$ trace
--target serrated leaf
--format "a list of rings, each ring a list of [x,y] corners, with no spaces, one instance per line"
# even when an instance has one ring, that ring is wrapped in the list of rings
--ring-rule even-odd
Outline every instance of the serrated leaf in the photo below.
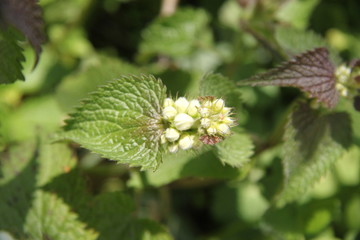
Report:
[[[295,57],[276,68],[274,68],[264,73],[256,75],[246,80],[239,82],[239,85],[266,86],[269,85],[288,87],[296,87],[300,89],[311,97],[316,99],[320,102],[324,103],[328,108],[334,108],[338,101],[338,93],[335,87],[336,81],[333,64],[330,61],[328,57],[328,50],[325,48],[316,48],[316,49],[309,51]]]
[[[300,105],[292,114],[287,125],[284,138],[284,156],[283,160],[284,172],[284,176],[285,180],[283,189],[277,199],[279,205],[283,205],[287,202],[293,201],[301,196],[323,176],[326,172],[344,152],[349,146],[351,142],[351,123],[348,114],[343,112],[339,113],[331,113],[322,115],[305,104],[301,103]]]
[[[140,70],[134,66],[119,59],[111,57],[105,56],[100,55],[89,59],[85,62],[84,62],[82,67],[79,71],[75,73],[70,75],[63,80],[59,86],[56,91],[56,97],[60,104],[63,109],[67,111],[73,110],[73,108],[79,104],[80,100],[84,98],[91,92],[95,91],[99,86],[104,84],[108,81],[115,79],[122,75],[131,74],[141,74]]]
[[[2,0],[0,3],[0,14],[6,23],[15,27],[23,33],[27,38],[33,47],[36,53],[36,61],[35,65],[37,64],[41,50],[41,46],[45,41],[45,37],[43,31],[43,27],[42,12],[37,0]]]
[[[37,167],[35,159],[36,153],[35,151],[36,147],[36,142],[30,142],[17,146],[11,147],[8,151],[1,154],[0,157],[0,168],[1,166],[0,176],[0,229],[8,231],[12,233],[17,237],[25,235],[24,231],[22,228],[25,222],[26,215],[31,206],[31,198],[36,186],[36,182],[34,170]]]
[[[85,188],[84,179],[75,168],[76,160],[67,146],[62,143],[48,143],[49,138],[41,138],[39,144],[35,141],[29,141],[17,146],[11,146],[8,152],[1,155],[0,188],[0,231],[5,230],[20,239],[41,239],[64,240],[80,239],[89,240],[96,239],[103,240],[129,239],[138,240],[144,239],[159,240],[168,240],[172,239],[164,227],[157,223],[146,219],[139,219],[135,214],[135,205],[133,201],[128,195],[118,192],[108,193],[99,195],[94,198],[89,195]]]
[[[200,9],[197,10],[188,8],[190,9],[179,9],[171,16],[158,18],[142,33],[143,41],[140,46],[140,53],[146,56],[147,55],[161,54],[172,57],[185,56],[190,54],[201,33],[205,28],[209,20],[209,18],[205,11]]]
[[[241,101],[240,92],[236,87],[236,84],[232,81],[226,77],[220,74],[206,74],[202,79],[200,83],[200,96],[214,96],[218,98],[222,98],[226,100],[226,105],[229,106],[239,108],[241,104],[240,105]]]
[[[18,39],[15,34],[12,33],[11,29],[5,30],[0,25],[0,79],[0,83],[12,83],[18,80],[24,80],[24,77],[22,73],[22,67],[21,62],[25,60],[24,55],[23,57],[22,49],[16,42]]]
[[[104,157],[134,166],[140,166],[144,169],[156,169],[161,160],[160,143],[160,137],[163,127],[161,113],[161,107],[166,96],[166,89],[162,82],[151,75],[147,76],[144,75],[140,77],[132,76],[124,76],[114,81],[110,82],[93,93],[71,117],[67,122],[64,133],[61,134],[61,138],[72,140],[78,143],[94,152],[102,154]]]
[[[227,138],[223,141],[215,145],[215,151],[220,160],[225,164],[228,164],[233,167],[241,167],[245,164],[250,161],[250,158],[253,153],[253,146],[252,142],[248,136],[243,133],[234,132],[231,136]]]
[[[342,61],[337,51],[331,48],[331,46],[327,43],[323,37],[319,35],[312,31],[308,30],[307,31],[296,29],[286,26],[287,27],[282,26],[278,26],[275,30],[275,38],[278,43],[285,51],[288,55],[290,57],[294,56],[313,49],[323,47],[329,49],[329,55],[330,59],[334,64],[339,65]]]
[[[43,190],[37,190],[34,195],[34,199],[32,203],[32,207],[27,215],[25,225],[25,231],[29,237],[29,239],[45,239],[64,240],[71,239],[88,240],[97,239],[98,235],[94,230],[85,230],[86,225],[78,220],[77,214],[73,213],[70,208],[59,198],[54,194],[42,191]]]
[[[66,239],[96,239],[96,235],[93,231],[85,229],[85,224],[77,220],[78,216],[59,198],[55,194],[45,192],[40,188],[43,184],[47,183],[57,176],[62,174],[72,167],[77,162],[71,156],[71,152],[64,144],[40,144],[38,151],[36,149],[39,145],[34,141],[30,141],[16,146],[11,146],[8,152],[1,155],[0,201],[0,228],[10,232],[15,236],[21,239],[51,239],[55,240]]]
[[[135,206],[132,199],[128,195],[118,192],[114,192],[112,193],[107,193],[99,195],[92,200],[89,205],[91,206],[90,211],[88,209],[88,215],[84,217],[88,219],[89,225],[98,230],[100,234],[98,240],[115,240],[119,239],[140,240],[168,240],[173,239],[161,225],[153,221],[145,219],[138,219],[134,216]]]

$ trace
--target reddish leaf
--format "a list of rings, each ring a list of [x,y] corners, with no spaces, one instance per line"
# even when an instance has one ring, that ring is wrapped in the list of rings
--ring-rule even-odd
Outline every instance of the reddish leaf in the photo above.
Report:
[[[296,87],[309,94],[310,97],[317,98],[319,102],[323,102],[327,107],[332,108],[337,104],[338,98],[338,93],[335,87],[336,80],[334,72],[336,71],[329,59],[329,54],[327,48],[316,48],[312,50],[296,56],[292,59],[284,63],[278,67],[261,74],[259,74],[251,78],[240,82],[239,85],[266,86],[266,85],[285,86]]]
[[[23,33],[27,38],[33,47],[36,53],[36,60],[35,65],[37,64],[41,50],[41,45],[45,40],[45,36],[43,32],[43,25],[42,14],[40,6],[37,4],[37,0],[0,0],[0,15],[6,23],[15,27]]]

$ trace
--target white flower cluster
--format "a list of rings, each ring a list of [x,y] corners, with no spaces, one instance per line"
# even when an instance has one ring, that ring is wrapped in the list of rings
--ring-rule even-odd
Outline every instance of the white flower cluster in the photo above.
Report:
[[[162,112],[164,123],[167,127],[161,137],[161,141],[163,144],[167,144],[168,151],[174,153],[178,151],[179,149],[186,150],[200,147],[202,143],[208,144],[203,138],[214,138],[218,141],[231,134],[230,127],[235,126],[235,122],[231,115],[231,108],[225,106],[224,100],[211,97],[205,97],[188,101],[185,97],[181,97],[175,100],[168,98],[165,99]]]
[[[337,82],[336,85],[337,90],[340,92],[341,96],[347,97],[348,95],[349,97],[349,88],[348,84],[350,79],[351,71],[352,70],[344,65],[341,65],[336,69],[335,74]]]
[[[359,76],[359,71],[355,71],[349,67],[345,66],[346,65],[342,65],[337,68],[335,72],[336,80],[336,88],[340,93],[341,96],[347,97],[351,97],[351,98],[357,95],[357,91],[360,87],[360,83],[359,82],[355,80],[355,77]]]

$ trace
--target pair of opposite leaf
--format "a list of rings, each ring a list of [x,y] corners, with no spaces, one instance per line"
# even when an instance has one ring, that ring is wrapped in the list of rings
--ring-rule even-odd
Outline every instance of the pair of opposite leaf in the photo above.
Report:
[[[139,77],[133,76],[127,76],[111,82],[95,91],[71,117],[67,122],[62,138],[72,140],[93,151],[100,154],[104,157],[134,166],[142,166],[142,169],[156,169],[161,162],[162,150],[173,152],[200,147],[205,144],[213,145],[223,140],[231,134],[230,127],[236,125],[231,116],[231,109],[225,106],[224,100],[211,97],[202,97],[188,101],[184,98],[179,98],[175,101],[166,97],[166,88],[161,81],[152,76],[143,75]],[[297,87],[329,108],[333,108],[336,104],[340,94],[358,98],[357,92],[359,87],[357,69],[360,65],[360,61],[355,61],[348,67],[341,66],[337,70],[329,60],[327,48],[317,48],[297,56],[283,64],[279,67],[240,82],[239,85],[272,85]]]

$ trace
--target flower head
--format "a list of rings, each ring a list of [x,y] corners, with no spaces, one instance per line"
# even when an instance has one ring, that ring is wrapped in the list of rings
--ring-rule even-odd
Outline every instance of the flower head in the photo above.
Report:
[[[166,144],[169,152],[174,153],[178,151],[178,149],[186,150],[194,148],[197,148],[203,144],[208,144],[212,145],[221,141],[231,134],[230,128],[236,125],[235,120],[231,117],[232,113],[232,109],[225,106],[225,101],[222,99],[217,99],[214,97],[209,96],[196,99],[188,100],[183,97],[178,98],[175,101],[169,98],[165,99],[162,113],[164,122],[167,127],[161,137],[161,143]]]

